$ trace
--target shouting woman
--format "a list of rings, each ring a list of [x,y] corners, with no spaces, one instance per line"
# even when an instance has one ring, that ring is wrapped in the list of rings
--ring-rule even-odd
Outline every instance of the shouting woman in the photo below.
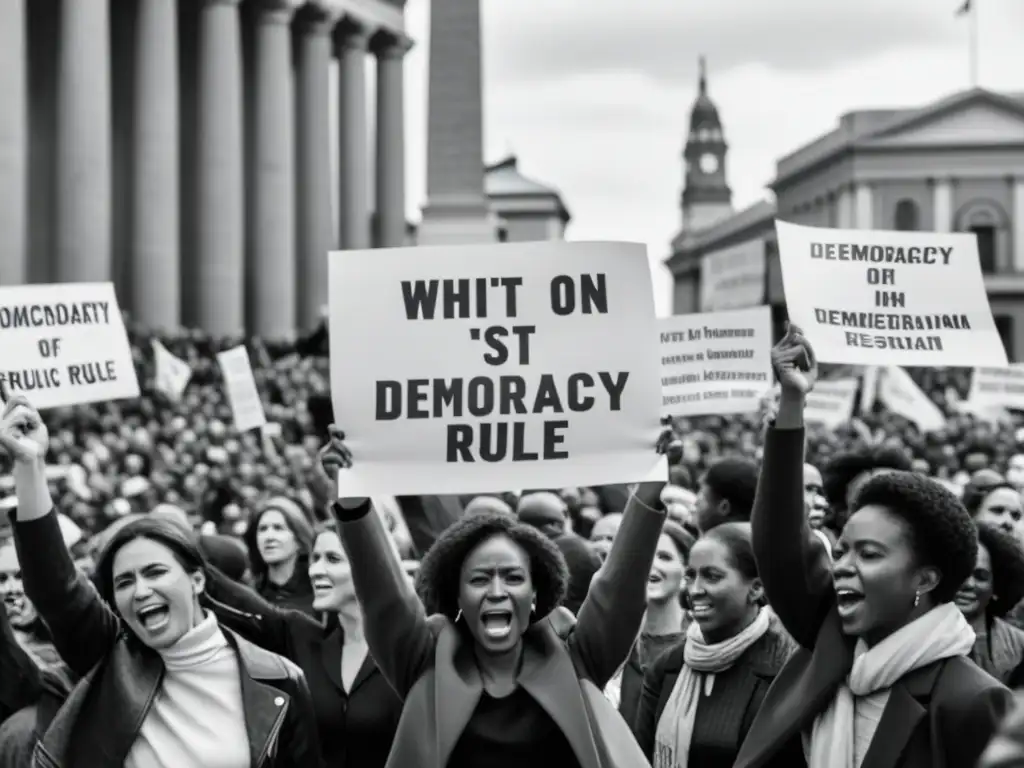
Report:
[[[393,688],[404,699],[404,710],[388,763],[389,768],[413,766],[518,768],[535,765],[557,765],[563,768],[630,768],[647,764],[628,729],[601,690],[629,654],[644,612],[648,578],[665,515],[655,509],[663,483],[642,483],[630,499],[617,538],[576,619],[558,607],[567,587],[567,570],[559,551],[541,532],[506,515],[485,513],[464,517],[444,531],[424,557],[419,572],[420,601],[410,587],[388,541],[386,529],[367,499],[342,499],[334,506],[364,617],[370,651]],[[331,477],[351,460],[340,433],[334,429],[321,459]]]
[[[0,444],[13,457],[18,509],[14,532],[20,558],[24,588],[51,631],[57,651],[74,673],[82,678],[50,723],[37,725],[42,734],[36,747],[35,765],[101,768],[178,768],[182,766],[216,766],[220,768],[303,768],[320,764],[310,696],[301,672],[288,662],[222,629],[213,614],[204,612],[199,601],[205,586],[204,562],[194,539],[166,519],[141,519],[122,528],[107,545],[96,567],[97,591],[75,567],[64,543],[48,489],[44,457],[48,443],[47,430],[39,415],[22,396],[7,399],[0,423]]]
[[[803,408],[818,373],[812,348],[797,328],[791,326],[771,355],[782,393],[775,424],[768,429],[752,521],[754,551],[769,603],[800,647],[774,681],[737,757],[735,768],[789,768],[785,750],[801,743],[809,768],[922,768],[975,765],[1013,698],[1009,690],[968,660],[976,635],[952,599],[976,564],[977,540],[975,525],[960,501],[942,486],[918,474],[896,471],[877,474],[858,488],[836,546],[834,565],[810,529],[804,509],[802,474],[804,455]]]

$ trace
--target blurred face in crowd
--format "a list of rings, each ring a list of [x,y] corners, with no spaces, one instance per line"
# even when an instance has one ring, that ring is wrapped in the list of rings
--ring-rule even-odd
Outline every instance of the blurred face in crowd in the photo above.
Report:
[[[9,622],[14,628],[26,628],[33,624],[38,616],[33,604],[25,595],[23,587],[20,566],[14,546],[9,543],[0,547],[0,596],[3,600]]]
[[[1019,489],[1024,489],[1024,454],[1016,454],[1009,458],[1006,474],[1007,481]]]
[[[912,471],[923,476],[929,476],[931,473],[930,466],[927,460],[921,459],[915,459],[912,463]]]
[[[984,545],[979,544],[975,568],[955,596],[955,603],[969,621],[982,617],[993,595],[993,573],[990,554]]]
[[[1022,503],[1020,493],[1008,488],[997,488],[988,494],[983,500],[976,515],[976,521],[989,523],[1011,534],[1016,534],[1022,518]]]
[[[717,525],[722,523],[729,515],[729,502],[721,498],[703,479],[700,484],[700,490],[695,505],[694,514],[695,522],[699,530],[703,532],[709,531]]]
[[[469,553],[461,565],[458,603],[464,621],[480,649],[489,654],[502,655],[515,649],[530,623],[530,616],[536,595],[532,580],[529,557],[526,551],[506,535],[500,534],[485,540]]]
[[[259,552],[264,561],[269,565],[276,565],[285,563],[297,557],[298,553],[298,544],[295,534],[289,526],[283,513],[277,510],[272,509],[265,512],[260,518],[257,524],[256,544]]]
[[[919,589],[924,594],[938,584],[938,574],[933,568],[919,568],[912,546],[911,531],[904,520],[882,506],[870,505],[858,509],[847,522],[834,549],[833,580],[844,634],[864,638],[871,646],[908,622],[914,609],[915,596]]]
[[[596,521],[591,531],[590,540],[593,549],[603,562],[607,557],[622,520],[622,515],[618,513],[612,513],[602,517]]]
[[[350,565],[337,534],[331,531],[319,533],[315,541],[308,572],[314,594],[313,609],[317,611],[338,612],[355,600],[355,595]]]
[[[169,547],[152,539],[140,537],[126,542],[113,556],[112,581],[114,599],[117,610],[129,628],[145,645],[158,650],[170,647],[202,620],[202,611],[197,600],[205,584],[202,572],[188,573]]]
[[[528,494],[520,500],[518,511],[519,518],[535,527],[550,538],[555,538],[566,533],[567,508],[564,501],[555,494],[546,492]]]
[[[816,499],[824,493],[822,476],[820,472],[813,464],[805,463],[803,469],[804,502],[805,506],[805,510],[809,517],[814,510]]]
[[[647,586],[647,598],[650,603],[665,603],[671,601],[678,601],[681,592],[685,583],[684,579],[685,561],[671,537],[666,534],[662,534],[659,539]]]
[[[713,536],[700,538],[692,548],[685,572],[686,590],[693,619],[698,625],[706,641],[710,643],[718,643],[735,636],[753,620],[757,611],[756,602],[762,591],[759,579],[747,579],[736,566],[732,553],[725,543]]]

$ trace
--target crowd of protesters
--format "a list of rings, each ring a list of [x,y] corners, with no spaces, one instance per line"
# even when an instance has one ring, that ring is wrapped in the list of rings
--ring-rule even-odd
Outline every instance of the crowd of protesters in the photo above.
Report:
[[[816,365],[808,342],[793,328],[772,352],[782,396],[765,413],[668,421],[656,447],[670,458],[668,483],[582,488],[500,490],[485,496],[336,499],[330,474],[354,460],[330,417],[326,331],[289,344],[246,343],[270,429],[237,433],[215,354],[240,342],[189,332],[157,339],[193,370],[183,396],[171,399],[157,387],[151,335],[128,325],[142,393],[138,399],[37,413],[15,396],[0,421],[4,460],[0,504],[17,522],[0,527],[0,593],[5,599],[0,657],[0,766],[80,766],[146,768],[273,766],[521,766],[532,763],[589,768],[784,768],[896,768],[1024,765],[1024,718],[1015,711],[1012,690],[1024,686],[1024,429],[1014,418],[987,422],[958,408],[971,383],[968,369],[911,370],[916,382],[949,416],[945,431],[927,433],[879,407],[836,430],[804,426],[802,403],[817,379],[849,373]]]

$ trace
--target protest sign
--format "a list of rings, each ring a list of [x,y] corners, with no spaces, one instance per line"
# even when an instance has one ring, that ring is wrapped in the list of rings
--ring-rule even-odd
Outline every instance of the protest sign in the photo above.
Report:
[[[331,383],[335,420],[344,431],[355,465],[339,474],[339,492],[344,496],[473,493],[520,487],[556,487],[640,481],[666,469],[653,450],[659,431],[658,342],[649,269],[644,246],[615,243],[542,242],[476,246],[397,248],[329,254]]]
[[[223,374],[228,397],[232,410],[236,428],[241,432],[264,427],[267,421],[255,380],[247,350],[243,344],[217,354],[217,358]]]
[[[170,399],[176,401],[180,399],[192,376],[192,370],[188,364],[168,351],[161,342],[153,339],[152,344],[154,354],[155,370],[155,378],[154,385],[157,390],[163,393]]]
[[[881,373],[878,390],[878,400],[890,411],[904,417],[915,424],[922,431],[938,431],[946,428],[946,417],[935,403],[918,386],[904,369],[898,366],[887,366]]]
[[[39,409],[138,397],[140,391],[131,351],[113,285],[109,283],[79,283],[73,284],[30,285],[0,288],[0,378],[12,393],[22,393]]]
[[[701,312],[707,312],[760,306],[764,302],[766,274],[765,245],[763,240],[755,239],[704,255],[701,261]]]
[[[856,400],[856,395],[860,381],[856,378],[841,378],[829,380],[819,380],[806,398],[804,408],[804,421],[808,424],[817,424],[832,430],[852,421]],[[772,412],[777,411],[781,390],[780,385],[775,384],[770,393],[768,403],[763,403],[761,407],[768,407]]]
[[[777,221],[778,246],[789,319],[803,330],[821,361],[869,365],[938,366],[1006,366],[1007,358],[990,310],[979,261],[976,236],[963,233],[900,232],[813,228]]]
[[[1017,410],[1024,410],[1024,366],[1014,365],[1003,368],[977,368],[973,371],[971,385],[967,400],[972,409],[980,409],[1007,408]]]
[[[659,333],[663,416],[689,416],[707,414],[728,414],[758,411],[765,393],[770,389],[772,381],[770,353],[772,341],[770,307],[757,307],[743,310],[673,316],[659,320]]]

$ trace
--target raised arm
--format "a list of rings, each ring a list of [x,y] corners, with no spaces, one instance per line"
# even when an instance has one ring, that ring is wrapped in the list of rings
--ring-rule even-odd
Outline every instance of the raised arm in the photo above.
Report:
[[[37,411],[20,395],[8,400],[0,420],[0,443],[14,459],[14,475],[18,506],[13,531],[21,568],[25,592],[50,630],[56,649],[69,668],[78,676],[85,675],[111,650],[119,634],[120,622],[85,575],[76,569],[65,545],[46,480],[45,453],[48,443],[48,433]]]
[[[207,564],[206,593],[209,599],[208,605],[220,622],[251,642],[267,650],[295,661],[295,650],[291,639],[294,627],[307,626],[315,632],[320,626],[313,618],[301,611],[281,609],[265,600],[254,590],[231,579],[216,568]]]
[[[665,513],[656,510],[663,483],[642,483],[628,501],[621,525],[607,559],[592,581],[589,591],[579,611],[577,625],[569,640],[569,648],[578,658],[594,684],[603,688],[628,656],[639,631],[647,603],[646,592],[648,579],[665,517]]]
[[[816,369],[812,352],[796,328],[792,328],[771,353],[783,393],[775,423],[766,431],[763,460],[752,515],[752,537],[754,554],[769,603],[789,633],[805,648],[813,648],[822,621],[834,598],[832,587],[830,558],[820,539],[814,535],[807,520],[803,496],[803,470],[804,448],[803,410],[805,397],[813,386]],[[806,370],[801,369],[800,361],[806,363]]]

